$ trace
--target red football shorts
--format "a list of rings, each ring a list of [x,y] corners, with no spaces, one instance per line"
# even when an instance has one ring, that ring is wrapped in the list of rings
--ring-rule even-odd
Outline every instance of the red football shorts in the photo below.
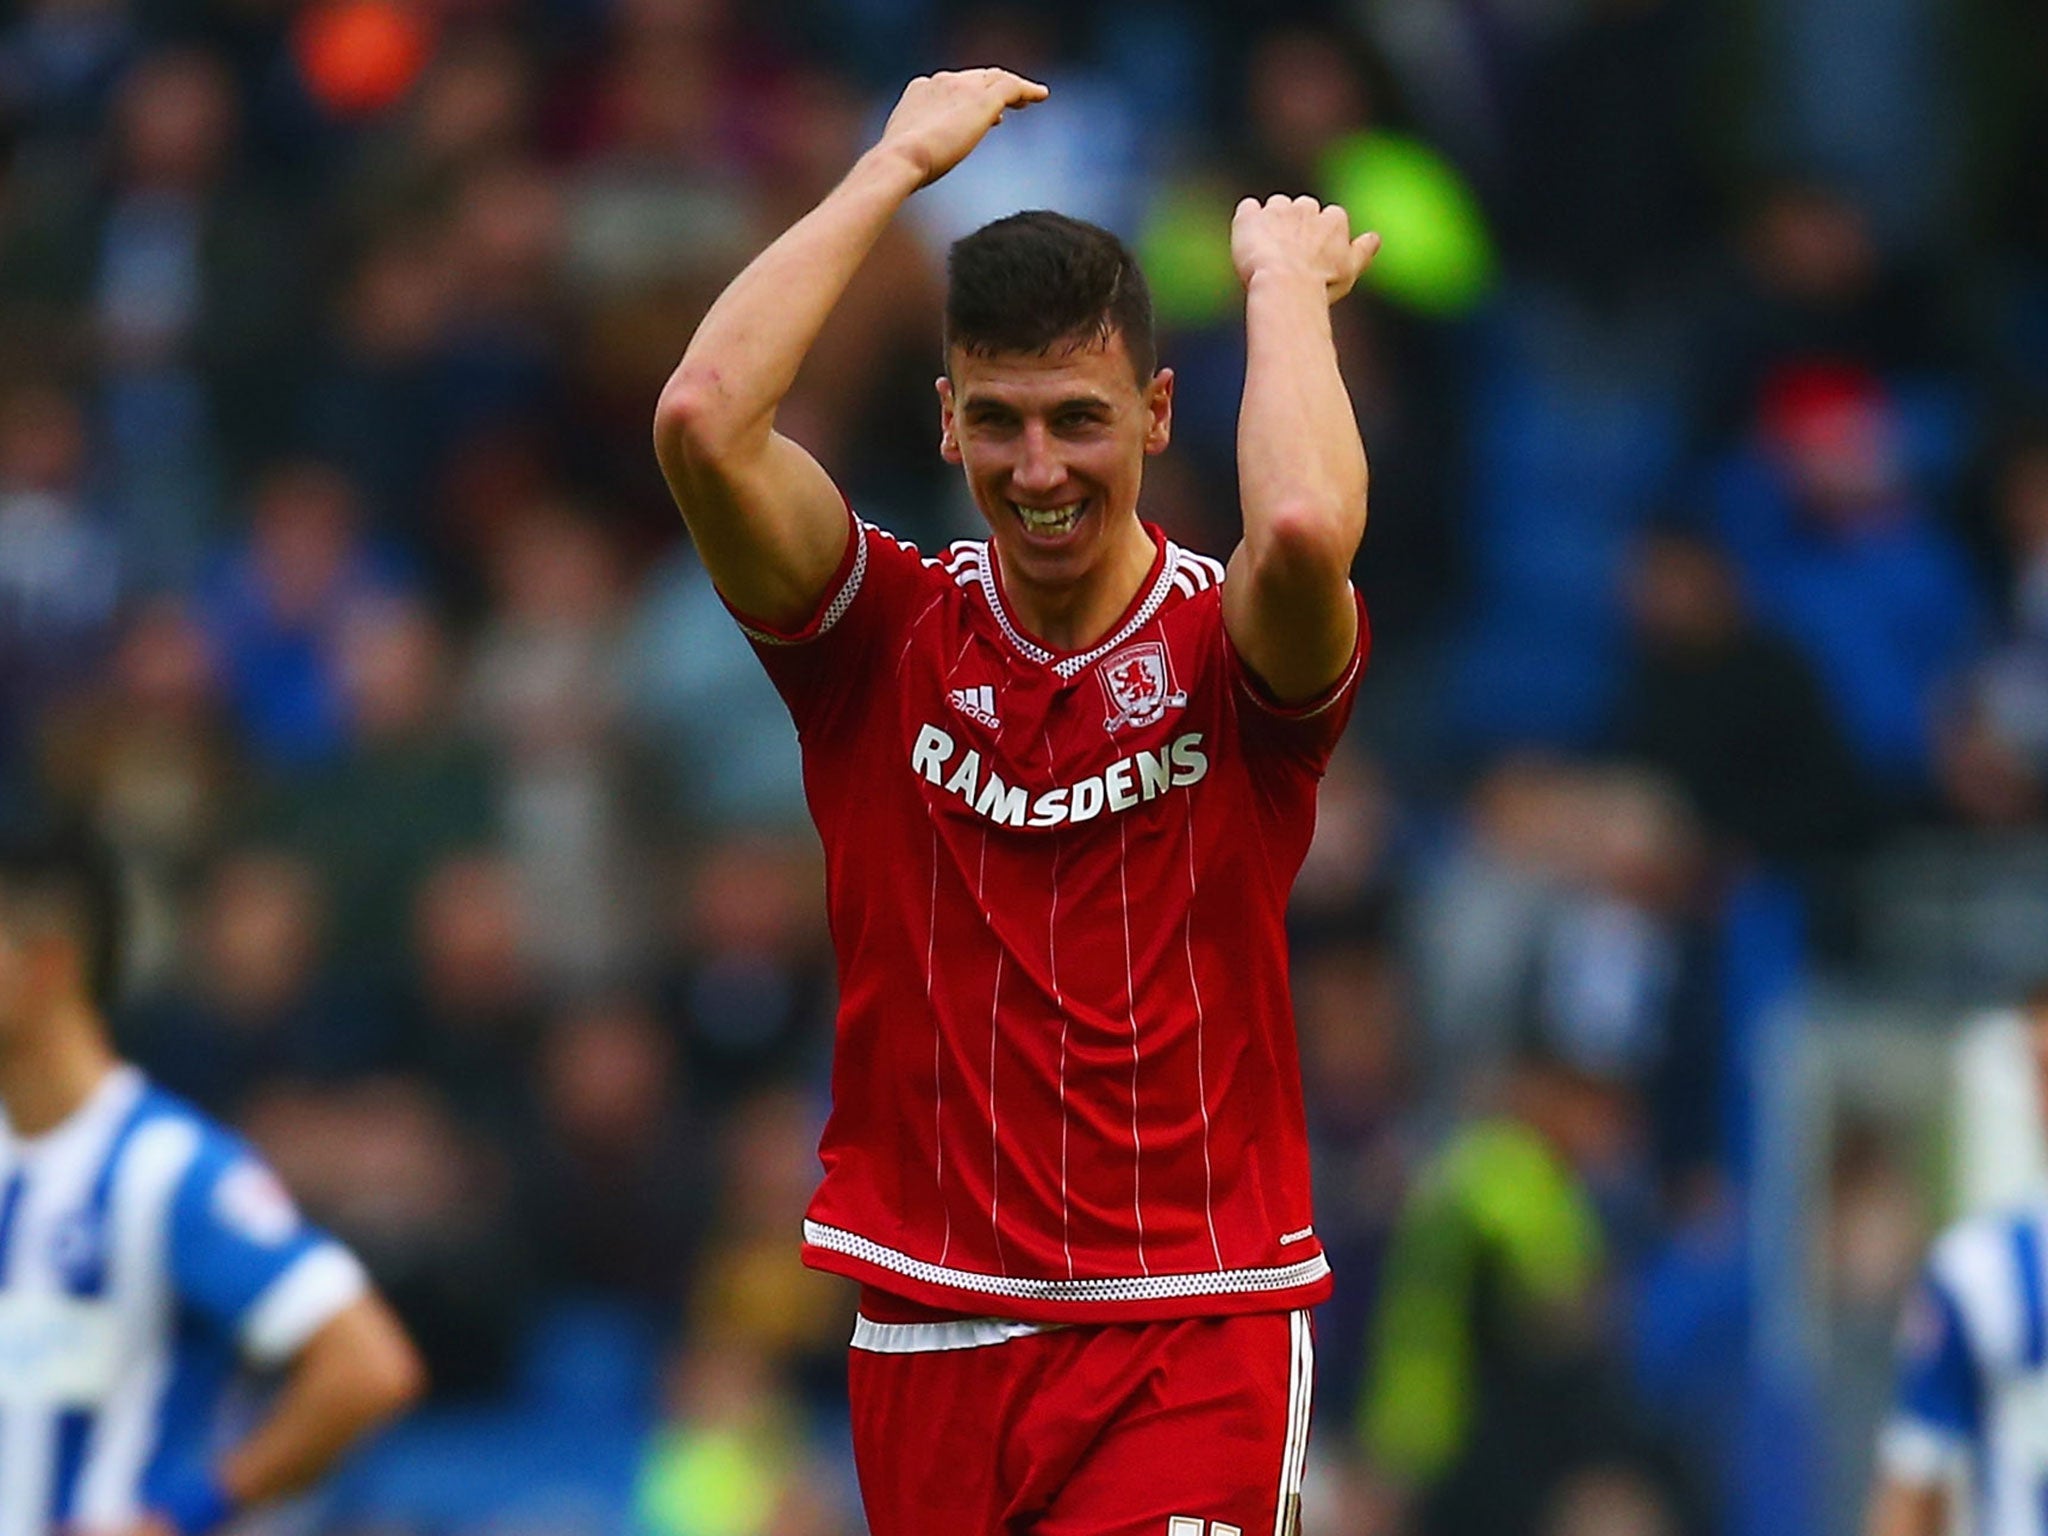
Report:
[[[850,1383],[856,1464],[871,1536],[1297,1536],[1314,1357],[1307,1311],[1121,1325],[1080,1325],[1043,1331],[990,1319],[937,1324],[876,1324],[864,1314],[851,1352]]]

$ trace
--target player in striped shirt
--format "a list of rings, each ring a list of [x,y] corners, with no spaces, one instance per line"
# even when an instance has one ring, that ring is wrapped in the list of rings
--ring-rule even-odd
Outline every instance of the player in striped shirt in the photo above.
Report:
[[[1967,1528],[1979,1536],[2048,1536],[2048,1195],[1972,1216],[1953,1225],[1937,1240],[1900,1324],[1897,1402],[1879,1438],[1877,1485],[1867,1522],[1868,1536],[1942,1536],[1953,1528]],[[2036,988],[2022,1014],[2036,1102],[2048,1102],[2048,988]]]
[[[656,451],[702,556],[799,725],[808,802],[823,839],[841,998],[822,1183],[804,1226],[804,1260],[862,1283],[851,1368],[858,1470],[874,1536],[1032,1531],[1048,1536],[1267,1536],[1296,1529],[1313,1367],[1306,1309],[1329,1293],[1329,1268],[1315,1231],[1282,920],[1313,826],[1315,790],[1353,701],[1368,636],[1348,574],[1365,522],[1367,461],[1335,357],[1328,307],[1351,289],[1378,243],[1309,198],[1243,202],[1231,226],[1232,255],[1247,290],[1247,373],[1237,440],[1244,538],[1227,564],[1181,548],[1138,517],[1143,464],[1171,435],[1173,375],[1157,366],[1144,276],[1113,234],[1048,212],[999,219],[952,249],[939,451],[961,469],[990,535],[926,556],[856,517],[809,454],[773,430],[776,411],[827,316],[895,211],[1046,88],[993,68],[917,79],[845,181],[737,277],[702,323],[657,408]]]
[[[0,1526],[1,1536],[201,1536],[242,1510],[307,1487],[359,1436],[397,1412],[418,1393],[422,1373],[410,1345],[348,1251],[301,1221],[289,1198],[243,1144],[115,1058],[99,1008],[112,980],[116,927],[112,879],[93,852],[68,840],[14,836],[0,843]],[[245,1436],[221,1449],[216,1409],[240,1362],[284,1369],[272,1406]]]

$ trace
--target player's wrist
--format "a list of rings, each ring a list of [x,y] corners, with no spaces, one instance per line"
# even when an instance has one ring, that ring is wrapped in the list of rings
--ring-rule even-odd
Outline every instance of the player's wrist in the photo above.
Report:
[[[859,158],[848,181],[873,187],[895,196],[899,201],[907,198],[933,177],[928,159],[912,146],[885,138],[874,145]]]
[[[1305,261],[1280,260],[1261,264],[1253,269],[1245,280],[1248,292],[1296,293],[1303,297],[1325,298],[1331,285],[1330,277]]]
[[[200,1470],[175,1479],[154,1503],[154,1510],[181,1536],[209,1536],[240,1512],[242,1505],[214,1472]]]

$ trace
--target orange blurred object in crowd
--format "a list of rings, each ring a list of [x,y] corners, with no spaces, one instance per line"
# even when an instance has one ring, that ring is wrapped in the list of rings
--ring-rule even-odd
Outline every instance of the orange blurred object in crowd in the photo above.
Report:
[[[301,11],[294,32],[294,52],[302,76],[312,97],[333,116],[346,119],[370,118],[404,98],[432,54],[434,39],[431,22],[411,6],[391,0],[324,0]]]

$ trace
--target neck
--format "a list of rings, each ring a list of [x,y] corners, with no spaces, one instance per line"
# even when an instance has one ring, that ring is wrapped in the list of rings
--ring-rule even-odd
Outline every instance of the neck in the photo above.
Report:
[[[117,1064],[93,1011],[81,1004],[63,1008],[22,1034],[26,1037],[0,1044],[0,1104],[4,1104],[11,1129],[17,1136],[35,1137],[55,1128],[81,1107]]]
[[[1004,593],[1015,618],[1028,633],[1056,651],[1082,651],[1106,636],[1135,599],[1157,555],[1156,545],[1135,514],[1127,519],[1094,566],[1081,579],[1054,583],[1037,582],[1016,570],[997,547],[1003,577]]]

